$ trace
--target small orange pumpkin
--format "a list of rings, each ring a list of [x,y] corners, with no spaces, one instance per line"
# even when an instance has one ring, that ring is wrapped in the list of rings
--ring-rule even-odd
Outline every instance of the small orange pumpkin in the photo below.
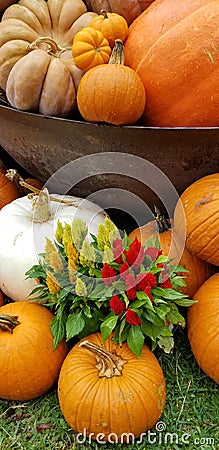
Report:
[[[0,172],[0,209],[7,204],[19,197],[19,193],[17,188],[16,185],[7,178],[4,173]]]
[[[106,11],[118,13],[123,16],[126,20],[129,25],[147,8],[152,4],[154,0],[97,0],[85,0],[87,7],[91,10],[97,12],[95,13],[100,13],[104,8]]]
[[[219,305],[219,273],[216,273],[206,281],[198,290],[193,297],[197,302],[188,309],[187,319],[188,335],[192,351],[198,364],[206,374],[217,383],[219,383]]]
[[[0,392],[0,398],[11,400],[28,400],[42,395],[48,391],[53,385],[58,377],[60,369],[67,352],[65,344],[63,340],[54,351],[53,348],[53,339],[50,327],[50,322],[53,315],[48,309],[41,305],[35,303],[23,302],[14,302],[5,305],[0,308],[0,371],[1,375]]]
[[[72,48],[72,54],[75,65],[79,68],[84,72],[98,65],[108,63],[111,53],[111,49],[107,40],[101,31],[90,27],[85,27],[76,34],[73,41]]]
[[[129,124],[135,123],[141,116],[144,110],[146,99],[145,89],[141,81],[136,72],[123,64],[123,42],[117,39],[110,60],[110,64],[104,64],[94,67],[83,76],[79,84],[77,96],[77,100],[78,108],[82,116],[86,121],[93,122],[104,122],[116,125]]]
[[[187,295],[191,298],[204,281],[213,273],[213,269],[211,265],[203,261],[191,254],[184,244],[174,228],[171,228],[171,222],[166,221],[162,216],[158,216],[157,220],[151,221],[139,228],[137,228],[130,233],[129,237],[134,240],[136,237],[144,246],[150,237],[152,237],[155,243],[157,237],[159,238],[160,246],[164,255],[166,255],[173,259],[173,263],[179,264],[187,270],[184,275],[186,283],[186,286],[180,288],[180,291]]]
[[[123,434],[131,433],[137,436],[154,426],[164,410],[166,397],[166,391],[164,375],[157,359],[147,346],[143,346],[140,359],[132,352],[125,342],[122,346],[113,343],[111,339],[106,340],[102,345],[101,333],[95,333],[82,340],[74,346],[67,356],[61,368],[58,384],[58,394],[61,410],[68,424],[75,430],[83,433],[85,429],[88,436],[92,434],[94,440],[102,432],[105,440],[112,433],[120,440]]]
[[[174,213],[174,221],[175,227],[181,236],[186,229],[186,246],[193,254],[202,259],[219,267],[219,173],[215,173],[199,179],[190,185],[182,194],[176,205]]]
[[[116,13],[109,13],[103,10],[102,10],[100,15],[96,17],[90,22],[89,26],[94,28],[100,30],[108,41],[112,48],[115,44],[115,40],[118,39],[122,40],[124,42],[128,34],[128,25],[125,19],[120,15]]]

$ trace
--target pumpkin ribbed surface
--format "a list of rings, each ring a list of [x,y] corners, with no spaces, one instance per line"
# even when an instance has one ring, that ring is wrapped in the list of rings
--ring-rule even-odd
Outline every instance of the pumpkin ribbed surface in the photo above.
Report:
[[[145,121],[150,124],[163,127],[192,126],[219,126],[219,55],[218,51],[219,41],[219,4],[217,0],[160,0],[155,2],[134,21],[129,30],[129,34],[125,44],[125,52],[126,64],[135,69],[141,78],[146,89],[148,99],[145,111]]]
[[[188,336],[192,350],[197,362],[204,372],[217,383],[219,383],[219,272],[210,278],[198,289],[193,298],[199,302],[189,307],[187,318]]]
[[[105,438],[114,432],[119,439],[123,433],[132,433],[137,436],[154,425],[161,415],[165,405],[165,383],[163,373],[157,359],[148,347],[144,346],[140,359],[129,349],[126,343],[121,347],[112,343],[110,338],[102,345],[100,332],[86,337],[88,341],[101,347],[126,361],[123,367],[121,376],[111,376],[113,378],[99,377],[95,356],[85,348],[81,347],[79,342],[69,353],[63,363],[58,382],[58,393],[61,410],[66,420],[73,429],[79,432],[93,433],[94,440],[98,433],[104,433]]]
[[[219,267],[219,173],[215,174],[211,174],[196,181],[187,188],[182,194],[179,201],[177,203],[174,214],[174,221],[175,227],[180,234],[183,234],[186,227],[186,245],[189,250],[198,257]]]
[[[42,305],[25,302],[15,302],[4,305],[0,309],[0,371],[1,375],[0,392],[0,398],[12,400],[28,400],[44,394],[53,386],[58,377],[61,366],[66,354],[66,344],[62,341],[54,351],[52,350],[53,342],[53,338],[50,329],[50,322],[53,316],[51,312]],[[15,326],[12,333],[2,329],[1,325],[2,321],[2,315],[9,315],[17,318],[19,324]]]
[[[78,107],[80,112],[84,119],[90,122],[105,122],[117,125],[126,124],[134,124],[141,116],[145,106],[145,93],[143,85],[137,74],[130,68],[121,64],[104,64],[95,67],[88,71],[82,78],[79,84],[77,96]]]

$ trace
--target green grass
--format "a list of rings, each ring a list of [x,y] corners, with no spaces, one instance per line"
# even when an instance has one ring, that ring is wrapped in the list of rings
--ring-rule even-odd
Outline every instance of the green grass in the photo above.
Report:
[[[149,438],[155,440],[148,444],[148,434],[142,443],[118,444],[116,448],[124,448],[144,450],[169,450],[186,449],[215,450],[219,449],[219,403],[218,386],[203,373],[196,363],[190,349],[186,335],[186,331],[180,330],[176,334],[176,343],[174,355],[166,355],[157,350],[156,354],[164,372],[167,386],[167,397],[166,408],[159,422],[165,423],[165,431],[161,432],[155,429],[150,431],[156,433]],[[51,391],[42,397],[28,402],[14,402],[0,400],[0,450],[74,450],[78,449],[83,450],[100,449],[107,450],[116,447],[111,444],[97,444],[93,442],[78,443],[74,432],[65,421],[60,411],[57,396],[57,387],[55,386]],[[46,424],[49,428],[44,430],[40,429],[41,424]],[[189,436],[183,435],[187,443],[183,443],[182,435],[187,432]]]

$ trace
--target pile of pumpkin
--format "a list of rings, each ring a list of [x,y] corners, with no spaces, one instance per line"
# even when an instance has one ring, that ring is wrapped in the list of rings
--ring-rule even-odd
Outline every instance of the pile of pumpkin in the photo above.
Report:
[[[139,123],[145,125],[162,127],[219,126],[219,58],[217,49],[219,44],[219,6],[217,1],[207,0],[156,0],[152,1],[140,0],[86,0],[21,0],[17,2],[6,0],[2,2],[3,13],[0,25],[0,86],[5,92],[9,104],[18,109],[36,112],[41,114],[75,119],[78,110],[82,119],[91,122],[102,122],[118,125]],[[112,52],[115,42],[117,48]]]
[[[48,202],[53,215],[64,223],[71,223],[76,210],[90,226],[89,232],[96,233],[98,225],[103,222],[105,215],[95,204],[72,197],[66,197],[66,203],[61,203],[61,197],[55,194],[51,196],[44,190],[32,189],[35,193],[39,192],[33,210],[29,196],[19,194],[15,181],[9,180],[3,169],[0,175],[0,200],[2,208],[0,212],[0,286],[4,294],[0,294],[0,367],[1,377],[0,398],[12,400],[28,400],[44,394],[58,381],[58,397],[61,410],[66,420],[75,431],[91,433],[94,439],[101,436],[119,439],[127,433],[131,433],[137,437],[154,426],[161,416],[165,407],[166,397],[165,377],[157,358],[145,344],[140,358],[133,354],[125,342],[121,347],[112,343],[110,338],[102,345],[100,333],[95,333],[80,341],[69,351],[63,340],[54,351],[50,323],[53,314],[43,305],[28,301],[28,294],[32,288],[32,281],[24,279],[26,270],[37,262],[37,257],[34,247],[40,252],[40,246],[44,244],[45,236],[54,239],[54,217],[46,214]],[[176,205],[172,227],[157,227],[154,221],[131,232],[130,238],[137,237],[143,243],[151,236],[155,239],[159,238],[162,251],[189,270],[185,275],[187,283],[186,293],[198,301],[189,308],[187,320],[188,337],[196,360],[205,373],[219,384],[219,275],[218,271],[219,261],[219,173],[197,180],[184,191]],[[183,238],[186,237],[186,246],[179,252]],[[33,180],[29,180],[28,186],[23,180],[21,184],[31,187]]]

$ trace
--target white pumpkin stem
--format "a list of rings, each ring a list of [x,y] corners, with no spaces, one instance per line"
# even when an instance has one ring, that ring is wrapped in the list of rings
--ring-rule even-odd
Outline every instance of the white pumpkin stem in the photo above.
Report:
[[[127,360],[125,360],[115,354],[107,351],[101,347],[87,340],[80,342],[79,347],[83,347],[85,348],[94,354],[97,362],[95,367],[99,370],[98,376],[101,377],[111,378],[114,376],[121,376],[123,367],[127,362]]]
[[[40,223],[42,223],[48,221],[51,217],[50,202],[50,198],[48,190],[45,188],[40,191],[38,195],[33,198],[32,208],[33,212],[33,222]]]
[[[27,51],[30,51],[42,48],[45,49],[44,45],[43,44],[46,44],[47,46],[47,53],[51,54],[54,56],[59,57],[61,53],[62,53],[67,50],[71,49],[70,47],[64,48],[58,45],[55,40],[49,37],[40,37],[27,46]]]
[[[18,318],[18,316],[12,316],[4,314],[0,314],[0,329],[3,331],[7,331],[12,334],[15,327],[21,323],[17,320]]]

